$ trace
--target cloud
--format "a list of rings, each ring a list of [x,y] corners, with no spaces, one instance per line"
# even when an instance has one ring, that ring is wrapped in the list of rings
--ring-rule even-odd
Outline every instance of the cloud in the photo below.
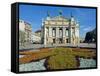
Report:
[[[87,31],[86,32],[90,31],[94,29],[94,27],[91,26],[83,28],[83,31]]]
[[[82,30],[86,31],[89,31],[91,28],[92,27],[87,27]]]
[[[86,27],[83,25],[80,26],[81,30],[82,29]]]

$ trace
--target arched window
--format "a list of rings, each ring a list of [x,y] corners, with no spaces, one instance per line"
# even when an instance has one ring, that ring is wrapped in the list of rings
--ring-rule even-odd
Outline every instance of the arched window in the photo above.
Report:
[[[52,36],[53,36],[57,35],[54,33],[56,33],[56,29],[54,27],[52,30]]]
[[[68,38],[68,28],[66,28],[66,35]]]
[[[59,28],[59,36],[62,37],[62,28]]]

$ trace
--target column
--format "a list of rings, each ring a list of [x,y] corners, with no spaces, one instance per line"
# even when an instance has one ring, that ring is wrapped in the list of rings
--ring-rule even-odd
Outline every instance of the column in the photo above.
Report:
[[[46,45],[46,27],[44,25],[44,45]]]
[[[72,27],[70,25],[69,32],[69,38],[71,44],[72,42]]]
[[[49,44],[51,44],[53,42],[52,37],[52,30],[53,32],[52,27],[49,27],[48,29],[49,33],[48,31],[49,34],[48,39]]]
[[[60,37],[59,36],[59,29],[60,28],[56,27],[56,38]]]
[[[66,37],[66,29],[67,28],[63,27],[63,37]]]
[[[66,28],[65,27],[61,28],[63,29],[63,42],[65,45],[66,41]]]
[[[49,37],[52,37],[52,27],[49,27]]]
[[[75,43],[79,44],[79,40],[80,42],[79,37],[79,27],[75,27],[75,35],[77,39],[77,42]]]
[[[74,40],[72,40],[73,44],[75,45],[77,42],[77,34],[76,36],[77,32],[75,27],[73,28],[72,37]]]
[[[56,27],[56,43],[58,43],[59,39],[59,27]]]

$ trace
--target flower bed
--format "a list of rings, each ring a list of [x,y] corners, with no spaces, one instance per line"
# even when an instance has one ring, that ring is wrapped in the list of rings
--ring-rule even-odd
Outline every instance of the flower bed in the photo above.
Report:
[[[79,61],[76,57],[91,58],[95,57],[96,54],[94,53],[96,52],[90,49],[84,49],[80,48],[82,49],[78,48],[64,48],[61,47],[57,48],[48,49],[50,48],[43,49],[40,49],[40,51],[34,52],[30,51],[32,52],[23,52],[19,53],[22,54],[27,55],[19,59],[20,64],[27,63],[43,59],[46,59],[45,63],[44,63],[46,68],[49,69],[72,69],[70,68],[74,69],[72,68],[78,68],[80,64],[79,65]]]

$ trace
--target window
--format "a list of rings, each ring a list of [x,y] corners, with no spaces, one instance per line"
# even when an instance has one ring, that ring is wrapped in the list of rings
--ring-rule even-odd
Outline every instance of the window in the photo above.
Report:
[[[66,29],[66,35],[68,38],[68,29]]]
[[[62,37],[62,28],[60,28],[59,31],[59,36]]]
[[[54,27],[52,31],[52,36],[55,36],[56,30]]]
[[[69,43],[69,41],[70,40],[66,39],[66,43]]]
[[[55,39],[53,39],[53,43],[55,43]]]
[[[61,37],[60,39],[59,37],[59,43],[62,43],[63,42]]]

